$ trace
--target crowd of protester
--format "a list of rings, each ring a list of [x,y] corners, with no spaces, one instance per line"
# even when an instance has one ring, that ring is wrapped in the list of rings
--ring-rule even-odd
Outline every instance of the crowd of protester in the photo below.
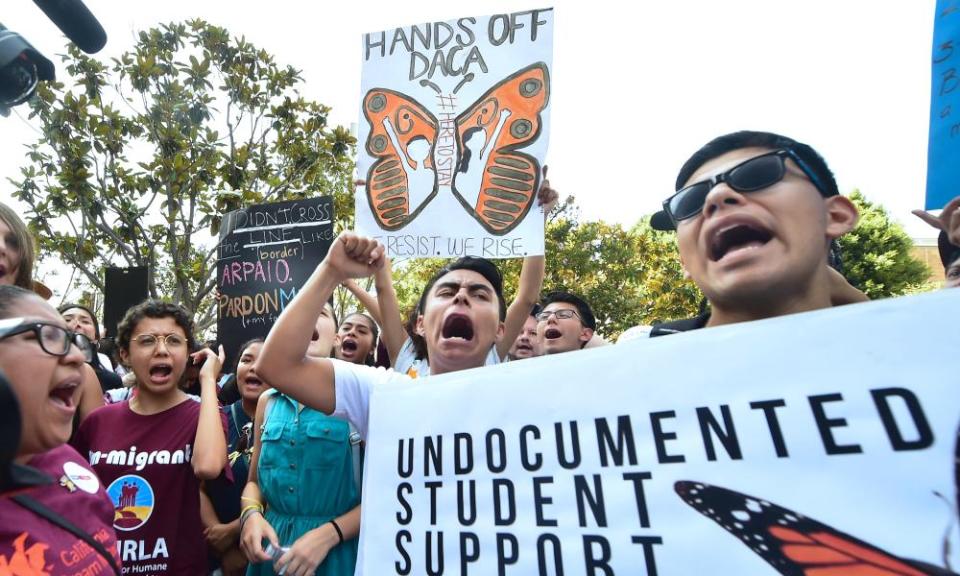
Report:
[[[97,352],[101,332],[93,311],[73,302],[55,309],[33,291],[34,242],[17,214],[0,204],[0,366],[19,402],[24,421],[15,452],[15,469],[2,480],[18,497],[0,496],[0,565],[34,567],[38,557],[46,574],[75,573],[61,552],[87,546],[89,574],[133,565],[137,574],[226,574],[347,575],[355,572],[360,521],[362,463],[372,389],[446,373],[604,345],[590,304],[576,293],[544,290],[545,256],[525,257],[515,298],[507,304],[498,267],[489,260],[465,256],[442,267],[426,284],[414,310],[402,316],[393,287],[390,263],[380,242],[348,232],[339,236],[294,300],[288,304],[266,338],[248,341],[235,351],[236,365],[224,371],[224,349],[198,345],[190,312],[178,305],[151,299],[127,310],[115,337],[116,361]],[[820,309],[867,299],[830,266],[830,245],[857,225],[857,209],[840,191],[824,159],[812,147],[769,132],[738,132],[717,138],[699,149],[679,170],[675,192],[650,221],[655,229],[675,232],[682,266],[709,303],[697,317],[628,330],[621,339],[633,345],[645,338]],[[939,230],[939,250],[949,287],[960,287],[960,196],[937,216],[919,211],[918,216]],[[338,321],[329,302],[340,285],[354,294],[363,307]],[[35,501],[75,529],[52,524],[26,503]],[[558,197],[546,182],[538,198],[545,216]],[[361,289],[354,279],[373,277],[375,296]],[[40,485],[30,471],[44,473],[55,481]]]

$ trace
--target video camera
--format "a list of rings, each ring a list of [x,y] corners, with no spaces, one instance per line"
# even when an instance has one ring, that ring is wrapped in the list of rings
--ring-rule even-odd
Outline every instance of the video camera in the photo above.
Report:
[[[23,103],[30,99],[36,91],[39,82],[55,80],[55,72],[53,63],[43,55],[19,34],[8,29],[0,22],[0,115],[8,117],[10,108]],[[81,0],[33,0],[37,5],[78,48],[88,53],[96,53],[106,44],[106,32]]]

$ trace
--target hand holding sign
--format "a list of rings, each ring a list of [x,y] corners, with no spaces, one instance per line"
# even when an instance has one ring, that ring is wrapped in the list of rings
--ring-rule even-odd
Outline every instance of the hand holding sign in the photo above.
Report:
[[[385,251],[383,245],[375,239],[359,236],[351,232],[343,232],[331,246],[324,263],[333,273],[338,283],[350,278],[358,278],[367,277],[373,274],[385,264]]]
[[[545,221],[556,205],[559,198],[558,192],[551,187],[547,176],[548,166],[545,165],[542,170],[543,176],[543,180],[537,196],[538,204],[541,208]]]

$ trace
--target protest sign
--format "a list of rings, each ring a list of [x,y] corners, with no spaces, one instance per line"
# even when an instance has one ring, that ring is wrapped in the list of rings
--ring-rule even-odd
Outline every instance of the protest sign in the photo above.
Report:
[[[333,202],[331,196],[258,205],[227,213],[221,225],[220,242],[218,246],[217,285],[221,295],[218,304],[218,339],[231,359],[238,351],[237,347],[250,338],[265,337],[284,308],[294,297],[326,254],[333,239]]]
[[[956,435],[960,414],[960,396],[954,361],[960,345],[960,293],[945,291],[709,329],[450,374],[373,391],[365,466],[361,568],[364,574],[949,574],[944,563],[960,564],[956,544]]]
[[[356,194],[357,231],[382,241],[391,257],[452,257],[471,255],[498,258],[543,254],[543,217],[537,201],[549,131],[553,22],[552,8],[422,24],[363,35],[362,97],[359,130],[358,172],[367,182]]]
[[[957,194],[957,184],[960,180],[960,105],[960,0],[938,0],[936,6],[932,62],[931,108],[928,153],[927,189],[925,205],[926,210],[942,208]]]

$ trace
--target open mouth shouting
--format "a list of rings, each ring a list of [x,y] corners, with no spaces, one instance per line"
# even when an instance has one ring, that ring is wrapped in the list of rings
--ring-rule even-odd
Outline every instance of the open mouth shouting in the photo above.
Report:
[[[550,327],[545,330],[544,335],[545,340],[553,340],[561,338],[563,335],[561,331],[557,328],[553,327]]]
[[[172,364],[164,362],[158,362],[150,366],[149,373],[149,379],[151,384],[158,385],[163,385],[167,384],[171,381],[173,372]]]
[[[524,354],[528,355],[532,355],[533,351],[532,345],[527,342],[518,342],[516,345],[516,351],[519,356]]]
[[[344,336],[340,343],[340,354],[341,358],[352,362],[358,355],[359,345],[356,339],[351,336]]]
[[[744,254],[748,251],[760,248],[767,244],[773,237],[772,233],[760,223],[752,219],[739,219],[715,227],[708,235],[708,256],[712,262],[721,262],[738,254]]]
[[[250,375],[245,378],[243,383],[247,388],[256,389],[261,389],[264,385],[263,381],[254,375]]]
[[[441,334],[443,339],[452,342],[458,341],[469,342],[473,340],[474,336],[474,330],[473,321],[466,315],[454,313],[449,315],[444,321]]]
[[[77,399],[76,397],[81,383],[77,380],[69,380],[59,384],[51,390],[49,396],[51,403],[71,417],[77,408]]]

